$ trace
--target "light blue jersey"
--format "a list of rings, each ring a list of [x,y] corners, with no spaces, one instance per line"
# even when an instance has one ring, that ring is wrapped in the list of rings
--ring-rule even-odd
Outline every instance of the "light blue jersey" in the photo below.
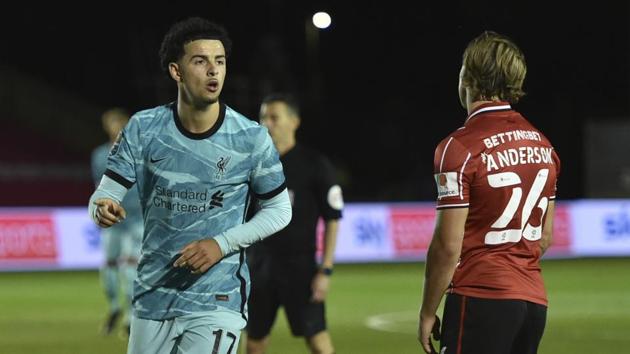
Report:
[[[249,272],[245,263],[243,250],[229,254],[203,274],[191,274],[189,269],[172,267],[182,248],[193,241],[211,238],[244,222],[249,192],[263,199],[272,198],[285,189],[284,176],[277,152],[266,129],[222,104],[217,122],[208,132],[196,134],[184,129],[177,115],[175,103],[139,112],[132,117],[111,152],[105,175],[128,188],[137,183],[145,221],[143,250],[134,291],[134,314],[140,318],[159,320],[200,312],[226,310],[239,314],[246,320],[247,295],[249,291]]]

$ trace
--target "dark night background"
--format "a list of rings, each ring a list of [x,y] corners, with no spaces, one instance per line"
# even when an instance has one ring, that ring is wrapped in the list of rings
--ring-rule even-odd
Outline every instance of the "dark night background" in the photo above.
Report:
[[[587,5],[521,2],[498,3],[461,1],[427,2],[358,2],[261,0],[254,2],[232,1],[151,3],[151,11],[128,9],[132,2],[123,5],[110,3],[20,8],[3,11],[0,20],[0,120],[0,205],[85,205],[93,188],[89,172],[89,151],[106,140],[100,126],[100,112],[110,106],[122,106],[133,112],[175,100],[175,84],[159,70],[157,54],[162,37],[174,21],[196,14],[226,25],[234,43],[222,99],[230,106],[256,120],[259,100],[272,90],[294,91],[301,97],[303,124],[298,136],[301,141],[326,153],[337,167],[347,201],[393,201],[434,200],[435,194],[432,168],[434,147],[440,140],[463,123],[466,114],[457,98],[457,83],[462,53],[467,43],[487,28],[512,37],[524,52],[529,68],[524,90],[529,94],[515,107],[552,140],[564,164],[558,194],[560,199],[585,198],[584,128],[587,121],[627,122],[630,117],[630,9],[627,1],[591,2]],[[331,13],[333,26],[309,38],[305,24],[313,12],[322,10]]]

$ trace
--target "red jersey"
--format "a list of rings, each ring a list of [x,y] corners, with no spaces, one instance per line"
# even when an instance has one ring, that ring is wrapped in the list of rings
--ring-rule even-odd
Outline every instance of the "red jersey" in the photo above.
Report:
[[[435,177],[438,188],[438,209],[465,207],[469,208],[465,229],[461,257],[453,277],[450,291],[462,295],[494,299],[518,299],[548,305],[539,262],[541,251],[539,243],[549,201],[555,200],[556,182],[560,169],[560,160],[549,140],[506,102],[493,102],[479,107],[469,115],[464,125],[440,142],[434,155]]]

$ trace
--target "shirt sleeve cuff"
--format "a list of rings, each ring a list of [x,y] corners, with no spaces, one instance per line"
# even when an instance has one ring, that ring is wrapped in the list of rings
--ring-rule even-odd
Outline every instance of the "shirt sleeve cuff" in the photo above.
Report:
[[[214,237],[214,239],[217,243],[218,244],[223,256],[224,256],[230,252],[230,248],[226,237],[223,232],[220,234]]]

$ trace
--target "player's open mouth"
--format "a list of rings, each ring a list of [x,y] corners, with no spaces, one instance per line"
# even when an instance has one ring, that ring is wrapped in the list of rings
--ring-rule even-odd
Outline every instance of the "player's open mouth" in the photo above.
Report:
[[[209,82],[206,86],[209,91],[214,92],[218,91],[219,87],[219,85],[218,81],[211,81],[213,82]]]

